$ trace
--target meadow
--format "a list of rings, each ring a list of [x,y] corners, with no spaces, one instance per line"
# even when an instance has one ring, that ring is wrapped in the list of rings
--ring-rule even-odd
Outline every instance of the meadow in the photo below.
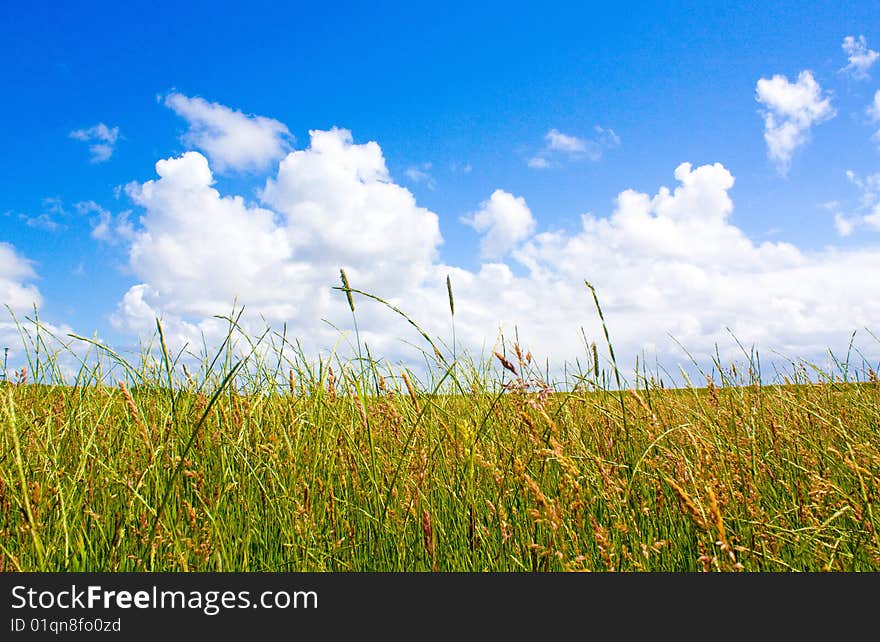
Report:
[[[169,354],[160,325],[137,364],[84,337],[67,337],[63,343],[90,348],[73,376],[61,373],[60,353],[38,323],[21,325],[28,364],[0,387],[0,571],[880,571],[880,381],[866,362],[856,369],[847,358],[828,371],[798,361],[766,383],[756,354],[745,352],[741,363],[715,363],[705,379],[674,388],[643,365],[623,380],[609,342],[587,348],[583,366],[564,381],[552,381],[526,349],[508,342],[484,359],[452,354],[424,335],[426,369],[417,371],[383,362],[357,343],[358,357],[312,360],[280,333],[244,338],[231,316],[228,340],[197,362]],[[353,290],[344,279],[342,289],[354,314]]]

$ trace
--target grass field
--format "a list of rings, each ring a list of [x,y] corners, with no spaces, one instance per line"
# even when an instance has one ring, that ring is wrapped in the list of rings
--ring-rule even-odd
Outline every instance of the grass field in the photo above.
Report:
[[[252,353],[246,364],[235,360],[230,340],[201,363],[188,366],[169,356],[160,332],[139,366],[97,347],[72,380],[64,378],[44,336],[27,332],[29,368],[0,386],[0,570],[197,571],[606,571],[864,571],[880,569],[880,383],[867,365],[857,377],[847,364],[828,374],[794,367],[776,386],[762,383],[756,362],[716,367],[712,384],[664,389],[658,376],[643,372],[617,387],[617,366],[595,362],[562,386],[544,381],[532,356],[513,346],[482,362],[433,355],[433,365],[419,376],[369,358],[310,362],[287,342]]]

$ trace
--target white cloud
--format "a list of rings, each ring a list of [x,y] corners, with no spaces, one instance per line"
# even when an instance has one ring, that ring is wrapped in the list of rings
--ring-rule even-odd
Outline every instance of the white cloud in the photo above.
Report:
[[[71,131],[69,135],[73,139],[85,142],[90,143],[89,148],[92,163],[100,163],[109,160],[113,153],[119,136],[119,127],[109,127],[102,122],[90,128],[86,129],[79,129]]]
[[[129,251],[132,272],[144,282],[129,289],[114,317],[117,325],[137,331],[151,326],[153,315],[163,315],[180,338],[196,341],[200,332],[213,332],[224,326],[210,316],[228,312],[235,298],[272,323],[286,322],[323,347],[333,344],[335,332],[321,321],[325,318],[345,322],[330,286],[338,283],[338,269],[344,266],[354,286],[389,293],[405,292],[423,280],[431,267],[441,240],[437,215],[417,205],[411,192],[391,182],[382,153],[377,143],[354,144],[348,130],[312,131],[310,148],[290,153],[281,162],[276,176],[268,180],[260,198],[270,209],[216,192],[207,159],[196,151],[156,163],[160,179],[129,187],[128,193],[145,211]]]
[[[66,229],[66,224],[60,222],[68,216],[61,199],[52,197],[42,199],[42,211],[38,214],[34,215],[23,213],[18,213],[17,218],[25,223],[28,227],[49,232],[56,232],[60,230]],[[13,212],[6,212],[7,216],[13,215]]]
[[[850,183],[855,186],[859,193],[858,202],[844,205],[837,201],[833,201],[825,204],[826,208],[834,212],[834,224],[838,235],[845,237],[850,236],[857,230],[861,228],[880,231],[880,172],[868,175],[863,177],[851,170],[847,170],[846,176]]]
[[[377,143],[354,144],[349,130],[335,128],[329,131],[310,131],[311,143],[308,149],[291,153],[281,162],[276,178],[268,180],[262,195],[263,201],[284,216],[283,224],[298,256],[314,264],[323,263],[337,267],[350,265],[364,278],[388,278],[383,273],[400,272],[393,280],[400,283],[417,281],[436,254],[437,246],[442,242],[437,215],[417,205],[414,196],[407,190],[391,181],[381,149]]]
[[[516,196],[497,188],[488,200],[483,202],[480,209],[469,217],[465,217],[461,220],[482,234],[481,243],[481,257],[491,259],[501,258],[535,230],[535,221],[524,198]]]
[[[417,183],[424,182],[428,188],[432,190],[436,189],[436,182],[429,172],[432,167],[432,163],[425,163],[420,166],[411,166],[406,169],[404,173],[413,183]]]
[[[77,202],[75,206],[79,214],[89,217],[89,223],[92,228],[91,237],[110,244],[115,244],[124,240],[131,240],[134,234],[132,223],[129,218],[131,211],[125,211],[115,216],[110,212],[93,201]]]
[[[85,353],[76,346],[69,348],[56,339],[66,339],[67,334],[74,330],[66,324],[57,325],[47,321],[41,309],[44,299],[34,282],[38,279],[33,262],[24,256],[10,243],[0,241],[0,379],[2,379],[2,360],[4,356],[4,348],[9,348],[8,359],[8,377],[14,379],[16,371],[29,366],[24,350],[25,345],[33,358],[36,338],[34,315],[35,307],[39,314],[40,332],[39,336],[42,368],[40,380],[45,382],[59,371],[70,380],[76,373]],[[46,367],[46,351],[52,354],[54,365],[51,372]],[[34,381],[34,372],[27,372],[28,381]],[[73,352],[79,353],[80,357],[75,357]]]
[[[747,346],[755,342],[764,353],[773,348],[795,356],[820,356],[825,348],[844,345],[852,330],[875,324],[880,315],[880,284],[875,283],[870,265],[880,259],[879,250],[804,252],[787,243],[755,243],[730,221],[734,206],[728,192],[735,184],[731,173],[719,163],[694,168],[685,162],[674,171],[680,185],[673,190],[661,187],[653,196],[632,190],[621,191],[611,217],[583,216],[580,228],[573,232],[538,232],[513,253],[513,262],[485,264],[476,273],[460,270],[452,275],[456,296],[456,329],[473,346],[480,346],[502,323],[510,337],[514,326],[534,354],[551,355],[557,360],[585,354],[577,336],[580,327],[601,346],[603,337],[582,279],[587,278],[597,287],[620,361],[628,366],[642,349],[667,364],[683,359],[671,334],[705,364],[718,342],[723,359],[741,358],[727,327]],[[436,293],[431,313],[423,312],[420,318],[442,315],[442,301]],[[521,277],[514,274],[515,262],[527,270]]]
[[[550,162],[544,157],[540,156],[536,156],[529,159],[527,163],[530,168],[539,169],[545,169],[550,167]]]
[[[856,209],[856,213],[850,217],[850,221],[854,227],[863,224],[876,230],[880,230],[880,172],[862,178],[850,169],[846,174],[851,183],[856,186],[860,193],[859,204]]]
[[[874,122],[880,122],[880,89],[874,95],[873,101],[866,111],[869,117]],[[880,146],[880,128],[872,135],[872,140]]]
[[[869,116],[872,120],[876,122],[880,121],[880,89],[875,93],[872,104],[868,107],[867,112]]]
[[[868,48],[865,36],[861,35],[857,38],[850,36],[846,36],[841,46],[843,50],[848,56],[848,64],[840,70],[843,72],[848,72],[854,79],[863,80],[869,78],[868,71],[871,67],[880,57],[880,53]]]
[[[17,216],[21,220],[29,227],[50,232],[55,232],[67,228],[61,221],[67,216],[62,200],[54,197],[50,197],[42,199],[42,212],[36,215],[32,215],[21,213]]]
[[[0,300],[18,314],[31,310],[34,304],[39,306],[43,299],[35,285],[28,283],[36,278],[32,262],[21,256],[10,243],[0,242]]]
[[[621,139],[613,129],[609,128],[603,128],[597,124],[594,128],[596,135],[595,141],[604,148],[613,148],[619,146],[621,143]]]
[[[264,170],[274,161],[282,157],[288,149],[287,139],[291,136],[287,126],[277,120],[257,115],[246,115],[239,111],[217,103],[211,103],[199,97],[189,97],[173,91],[165,97],[164,104],[188,122],[190,129],[182,138],[184,143],[202,150],[207,154],[217,171],[224,172],[229,170],[248,171]]]
[[[26,225],[33,228],[51,232],[55,232],[61,228],[61,225],[47,213],[44,212],[36,216],[19,215],[25,221]]]
[[[585,141],[577,137],[568,135],[558,131],[557,129],[551,129],[545,136],[547,143],[547,149],[556,151],[560,151],[568,153],[577,153],[585,151],[586,145]]]
[[[732,175],[720,164],[692,168],[687,162],[676,169],[675,176],[681,184],[673,192],[663,187],[653,196],[631,190],[622,191],[610,219],[585,215],[577,233],[537,233],[514,257],[529,269],[526,277],[509,279],[503,286],[512,295],[506,301],[505,317],[518,320],[521,333],[555,353],[571,354],[577,349],[571,329],[591,315],[581,280],[587,277],[600,291],[613,336],[624,353],[631,356],[641,348],[669,351],[669,332],[690,349],[706,358],[716,341],[730,346],[725,329],[728,325],[744,342],[791,350],[798,354],[815,353],[839,340],[849,330],[874,322],[880,312],[880,303],[867,302],[864,289],[880,291],[867,272],[848,276],[844,270],[858,266],[864,271],[880,251],[804,253],[788,243],[755,243],[729,221],[734,206],[728,194],[734,183]]]
[[[284,287],[285,270],[284,262],[290,255],[289,242],[282,229],[275,225],[275,213],[245,203],[241,197],[222,197],[211,186],[213,178],[206,158],[197,152],[188,152],[180,157],[159,161],[155,166],[160,179],[126,188],[133,201],[146,210],[141,220],[142,228],[135,233],[131,246],[130,259],[132,269],[136,276],[150,279],[151,290],[161,293],[171,312],[192,312],[202,314],[229,307],[235,296],[248,294],[250,299],[259,304],[269,302],[271,289]]]
[[[774,75],[771,79],[761,78],[756,84],[756,100],[766,108],[760,111],[764,118],[765,131],[764,136],[768,149],[768,156],[776,165],[779,172],[783,175],[787,173],[794,151],[808,142],[812,125],[817,125],[834,117],[836,113],[831,104],[830,96],[824,95],[821,88],[809,71],[801,71],[796,82],[792,84],[784,75]]]
[[[391,181],[378,143],[355,144],[347,130],[313,131],[309,148],[289,153],[262,191],[260,205],[217,192],[207,160],[196,151],[157,163],[158,178],[127,190],[144,211],[130,248],[130,265],[139,280],[118,303],[116,324],[138,333],[152,333],[155,315],[164,318],[170,340],[199,345],[202,332],[210,343],[223,333],[227,324],[211,315],[228,313],[234,298],[247,309],[245,327],[287,324],[288,335],[302,340],[307,349],[330,349],[339,339],[337,328],[352,327],[344,297],[330,288],[338,283],[338,268],[345,267],[352,285],[386,298],[414,317],[433,336],[450,338],[445,279],[450,274],[455,292],[457,337],[466,348],[477,352],[491,345],[500,327],[511,338],[515,327],[525,346],[558,364],[584,354],[579,329],[602,346],[602,333],[582,279],[588,278],[598,289],[618,356],[625,368],[642,349],[669,365],[685,360],[672,335],[705,363],[718,345],[723,359],[737,358],[737,346],[727,333],[729,327],[744,344],[804,357],[821,356],[827,348],[845,346],[853,329],[872,326],[880,316],[880,282],[875,278],[880,249],[803,251],[786,242],[755,242],[732,223],[734,178],[722,164],[676,167],[674,189],[662,187],[653,194],[624,189],[609,216],[583,215],[576,231],[540,231],[524,200],[498,189],[467,222],[480,233],[485,262],[473,270],[444,263],[437,257],[441,239],[436,214],[418,206],[411,192]],[[375,356],[413,359],[413,350],[403,341],[418,342],[405,322],[378,304],[356,297],[359,330]]]
[[[613,129],[605,129],[598,125],[594,127],[596,135],[592,140],[563,133],[553,127],[545,136],[545,145],[538,153],[527,161],[529,167],[537,169],[545,169],[553,166],[552,158],[562,156],[572,159],[586,158],[592,161],[597,161],[601,159],[605,150],[619,146],[620,139]]]
[[[21,345],[18,330],[6,307],[7,305],[21,322],[24,316],[32,313],[34,304],[39,307],[42,303],[42,297],[38,289],[32,282],[36,277],[32,262],[19,254],[11,244],[0,241],[0,348],[10,347],[13,359]],[[17,367],[10,363],[9,368]]]
[[[846,237],[851,235],[855,228],[857,223],[853,220],[840,213],[835,213],[834,220],[835,228],[838,234],[843,237]]]

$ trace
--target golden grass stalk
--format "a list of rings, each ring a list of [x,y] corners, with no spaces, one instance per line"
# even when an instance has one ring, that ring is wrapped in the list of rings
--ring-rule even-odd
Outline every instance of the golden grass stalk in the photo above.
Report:
[[[704,531],[709,531],[708,526],[703,516],[701,511],[697,505],[684,490],[675,481],[670,478],[666,477],[665,480],[674,491],[679,500],[679,503],[683,511],[693,522],[697,527]]]
[[[500,353],[498,351],[494,351],[493,353],[495,357],[499,360],[503,367],[508,370],[514,374],[514,376],[519,377],[519,375],[513,364],[508,360]]]
[[[150,455],[150,459],[152,462],[153,454],[153,446],[151,436],[142,419],[139,411],[129,390],[124,381],[119,381],[118,384],[123,396],[124,401],[128,411],[136,425],[139,434],[143,440]]]
[[[714,492],[711,486],[707,486],[706,490],[709,503],[709,507],[718,536],[718,544],[723,552],[726,553],[733,563],[735,568],[742,570],[742,565],[738,564],[733,550],[728,539],[721,512]]]
[[[416,411],[419,412],[420,409],[418,401],[415,390],[409,378],[405,372],[401,374],[404,382],[413,405]]]
[[[602,558],[608,571],[614,571],[613,552],[612,546],[607,529],[599,525],[592,514],[589,517],[594,536]]]

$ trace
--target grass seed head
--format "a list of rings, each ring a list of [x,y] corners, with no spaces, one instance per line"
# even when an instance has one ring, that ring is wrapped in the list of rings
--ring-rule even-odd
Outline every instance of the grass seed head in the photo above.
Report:
[[[512,363],[508,360],[500,353],[498,351],[494,351],[493,353],[495,357],[499,360],[503,367],[509,371],[515,375],[513,376],[519,377],[516,369]]]
[[[344,269],[340,269],[340,273],[341,279],[347,299],[350,308],[353,314],[355,311],[355,307],[352,294],[351,289],[346,273]]]
[[[708,526],[700,510],[696,504],[686,492],[675,481],[670,478],[666,478],[666,481],[674,491],[679,500],[679,503],[683,510],[698,528],[704,531],[709,531]]]
[[[449,304],[451,315],[454,316],[455,312],[454,300],[453,293],[450,276],[447,274],[446,281]]]
[[[417,412],[419,411],[419,405],[415,390],[409,378],[404,371],[401,376],[404,382],[413,405]]]
[[[591,347],[593,366],[593,373],[595,381],[598,382],[600,374],[599,367],[599,360],[597,348],[596,343],[592,341]]]

